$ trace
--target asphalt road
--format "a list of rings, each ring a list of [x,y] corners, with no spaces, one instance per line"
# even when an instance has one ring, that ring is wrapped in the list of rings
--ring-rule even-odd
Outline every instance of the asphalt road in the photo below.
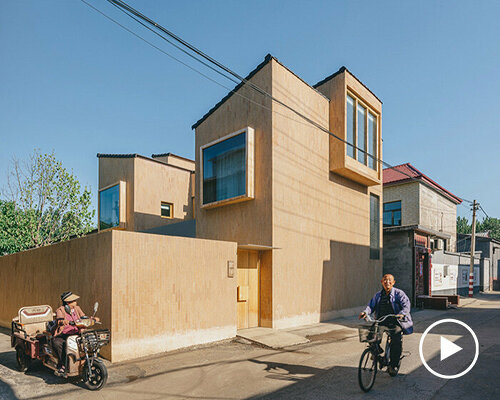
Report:
[[[416,399],[500,399],[500,292],[481,295],[467,306],[442,312],[427,310],[414,313],[415,333],[404,338],[404,351],[411,353],[402,362],[400,375],[394,378],[383,372],[378,374],[374,387],[369,393],[362,393],[357,382],[357,366],[364,344],[360,343],[353,328],[357,322],[351,319],[336,322],[345,324],[345,329],[330,334],[316,335],[310,343],[281,350],[274,350],[234,341],[187,351],[178,351],[156,357],[110,366],[108,384],[100,392],[89,392],[77,382],[69,382],[52,375],[50,371],[39,365],[25,375],[15,370],[15,355],[10,347],[8,331],[0,331],[0,399],[224,399],[382,399],[393,398]],[[421,363],[418,347],[423,331],[434,322],[444,318],[458,319],[469,325],[478,337],[480,353],[475,366],[465,375],[456,379],[443,379],[432,375]],[[474,343],[465,330],[452,324],[444,324],[430,331],[424,342],[426,360],[429,365],[444,372],[457,373],[467,368],[474,356]],[[464,349],[440,362],[440,339],[441,335]]]

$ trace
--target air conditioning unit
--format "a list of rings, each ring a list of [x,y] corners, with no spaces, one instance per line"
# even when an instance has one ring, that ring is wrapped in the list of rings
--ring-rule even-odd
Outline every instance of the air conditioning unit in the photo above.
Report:
[[[442,250],[443,248],[443,240],[441,239],[435,239],[434,242],[435,244],[434,245],[436,250]]]

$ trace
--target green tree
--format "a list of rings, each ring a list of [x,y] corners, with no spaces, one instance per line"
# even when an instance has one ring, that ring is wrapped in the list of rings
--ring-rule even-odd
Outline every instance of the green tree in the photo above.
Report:
[[[24,213],[17,208],[14,202],[10,201],[11,202],[0,200],[0,256],[3,255],[17,252],[30,247],[31,243],[30,235],[27,229],[24,218]]]
[[[487,217],[484,220],[479,223],[477,228],[482,232],[487,231],[489,232],[489,236],[495,239],[496,239],[500,240],[500,219],[497,218]]]
[[[472,228],[471,223],[470,225],[466,217],[457,217],[457,225],[456,229],[457,233],[466,234],[471,234],[472,232]]]
[[[91,209],[91,191],[86,187],[82,189],[79,182],[72,172],[68,172],[55,157],[54,153],[44,154],[34,151],[27,162],[22,163],[14,159],[9,174],[7,195],[8,201],[3,203],[2,218],[9,227],[9,234],[3,239],[7,245],[8,252],[18,251],[30,247],[39,247],[85,234],[94,228],[93,221],[95,210]],[[17,247],[8,243],[17,238],[21,238]]]

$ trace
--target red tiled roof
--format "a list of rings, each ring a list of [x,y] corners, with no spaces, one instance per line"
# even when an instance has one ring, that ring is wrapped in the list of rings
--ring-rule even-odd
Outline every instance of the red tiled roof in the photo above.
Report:
[[[420,180],[428,184],[436,189],[441,192],[451,200],[457,204],[462,203],[462,199],[447,190],[427,176],[420,171],[409,163],[399,165],[392,168],[385,168],[383,171],[383,182],[384,186],[397,183],[401,183],[415,179]]]

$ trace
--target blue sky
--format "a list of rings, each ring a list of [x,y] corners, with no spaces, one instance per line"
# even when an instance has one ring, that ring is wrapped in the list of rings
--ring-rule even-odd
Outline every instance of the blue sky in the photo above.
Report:
[[[128,0],[131,5],[242,75],[247,75],[269,52],[311,85],[345,65],[383,101],[384,160],[394,165],[409,162],[458,196],[479,200],[489,216],[500,217],[499,94],[500,48],[500,3],[496,1],[376,1],[190,1],[180,2]],[[170,152],[194,159],[194,134],[190,127],[228,92],[172,60],[122,29],[78,0],[20,0],[0,3],[0,185],[5,185],[7,168],[12,157],[25,158],[37,147],[44,152],[55,151],[58,158],[97,194],[97,153],[139,153],[145,155]],[[96,7],[167,51],[198,68],[202,68],[130,20],[104,0],[87,0]],[[459,215],[470,216],[470,207],[458,206]]]

